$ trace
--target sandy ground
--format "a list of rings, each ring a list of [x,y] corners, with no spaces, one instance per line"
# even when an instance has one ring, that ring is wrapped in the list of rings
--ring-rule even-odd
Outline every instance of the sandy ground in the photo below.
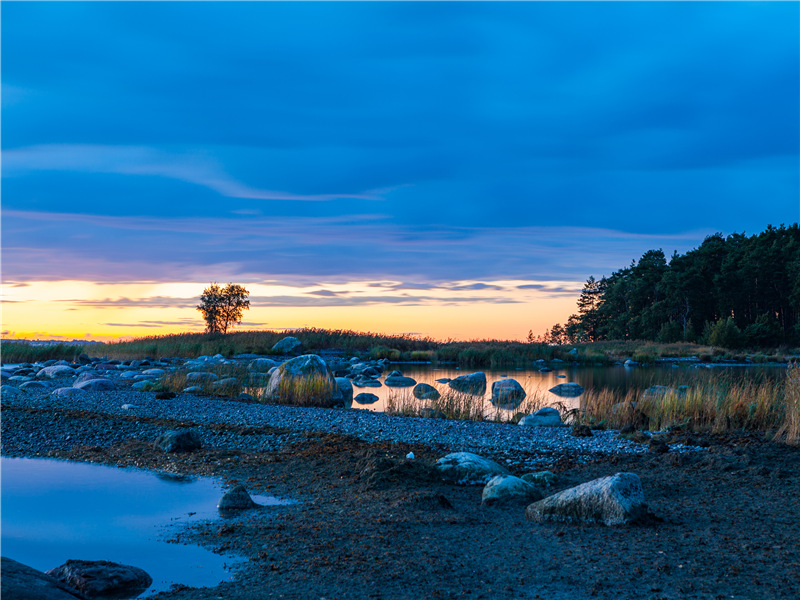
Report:
[[[156,597],[160,599],[205,600],[215,598],[379,599],[463,598],[752,599],[800,599],[800,450],[747,435],[707,436],[708,449],[701,452],[617,456],[585,464],[555,458],[549,468],[559,476],[555,491],[620,471],[639,474],[654,520],[645,525],[623,527],[543,525],[525,521],[523,505],[481,508],[481,487],[461,487],[440,482],[431,467],[442,450],[405,444],[371,443],[333,434],[308,433],[301,440],[268,453],[207,447],[188,455],[165,454],[153,448],[152,440],[130,439],[108,445],[44,451],[43,455],[191,474],[216,476],[244,484],[251,492],[298,499],[295,505],[253,510],[236,517],[197,525],[178,536],[181,543],[198,543],[247,558],[234,580],[209,589],[175,588]],[[114,428],[114,417],[77,413],[64,418],[67,425]],[[21,411],[14,416],[14,426],[40,433],[41,422]],[[280,436],[283,431],[260,428],[255,434]],[[412,462],[404,458],[411,450],[417,456]],[[168,428],[178,424],[166,421],[158,425]]]

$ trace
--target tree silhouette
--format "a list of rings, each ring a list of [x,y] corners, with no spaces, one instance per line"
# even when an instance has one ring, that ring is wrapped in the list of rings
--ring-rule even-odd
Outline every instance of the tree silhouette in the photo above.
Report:
[[[211,283],[203,292],[200,298],[200,305],[195,308],[201,312],[206,323],[206,332],[211,333],[227,333],[228,328],[241,322],[243,311],[249,309],[249,292],[241,285],[229,283],[222,289],[218,283]]]

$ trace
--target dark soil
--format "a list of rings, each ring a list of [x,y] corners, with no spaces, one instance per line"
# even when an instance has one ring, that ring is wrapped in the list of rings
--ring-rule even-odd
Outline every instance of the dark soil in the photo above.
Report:
[[[646,524],[626,527],[543,525],[524,520],[524,505],[481,508],[481,487],[460,487],[439,482],[431,466],[442,453],[425,447],[400,444],[370,444],[337,435],[315,433],[277,452],[264,453],[207,448],[188,454],[165,454],[153,448],[152,440],[128,440],[110,447],[82,447],[54,454],[61,457],[193,474],[212,474],[246,486],[250,492],[297,499],[299,504],[246,511],[242,516],[196,525],[179,536],[180,543],[199,543],[248,558],[235,580],[210,589],[175,588],[156,597],[160,599],[263,598],[331,599],[348,598],[421,599],[425,598],[674,599],[800,599],[800,450],[747,435],[702,438],[707,450],[681,454],[671,452],[613,457],[584,465],[561,459],[550,466],[559,477],[555,491],[620,471],[639,474],[654,518]],[[412,461],[404,458],[412,450],[417,457]]]

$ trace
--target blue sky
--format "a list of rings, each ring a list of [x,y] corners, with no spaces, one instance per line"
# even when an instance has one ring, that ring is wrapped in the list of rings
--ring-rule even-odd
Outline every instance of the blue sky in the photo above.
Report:
[[[2,4],[2,279],[16,282],[71,279],[94,281],[398,281],[419,286],[478,280],[582,280],[621,268],[650,248],[687,251],[712,232],[758,232],[768,224],[793,223],[800,218],[798,190],[799,86],[798,3],[551,2],[547,3],[11,3]]]

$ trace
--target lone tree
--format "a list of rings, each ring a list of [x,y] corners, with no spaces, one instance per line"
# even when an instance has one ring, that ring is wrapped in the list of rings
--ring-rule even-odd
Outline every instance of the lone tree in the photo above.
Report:
[[[249,309],[248,291],[241,285],[229,283],[222,289],[218,283],[212,283],[204,291],[200,298],[200,305],[195,308],[201,312],[206,323],[206,332],[211,333],[227,333],[228,328],[241,322],[244,310]]]

